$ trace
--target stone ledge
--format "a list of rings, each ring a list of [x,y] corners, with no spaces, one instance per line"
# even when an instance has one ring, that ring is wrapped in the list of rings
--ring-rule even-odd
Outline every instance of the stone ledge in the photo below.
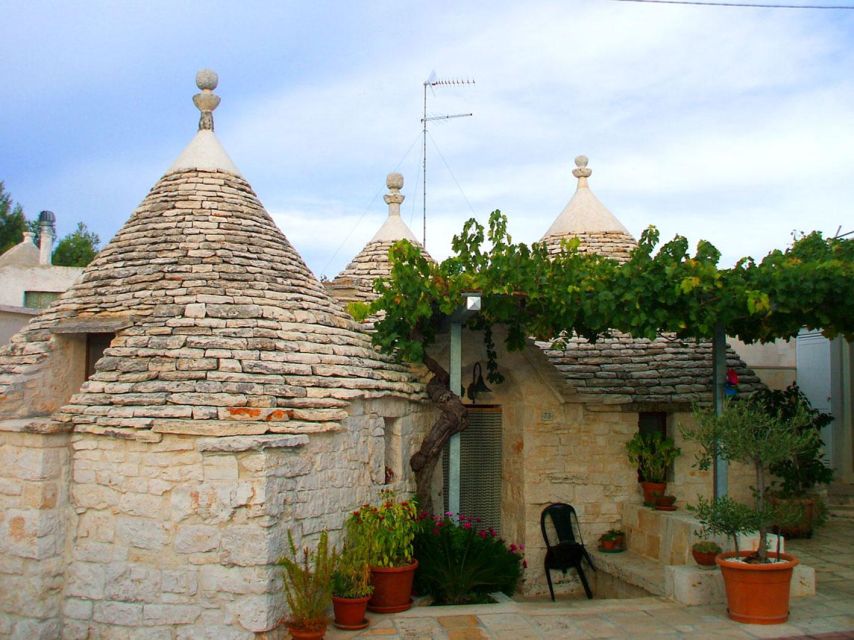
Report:
[[[724,603],[726,599],[723,578],[718,567],[707,569],[698,566],[678,565],[665,566],[665,596],[678,602],[689,606],[698,605]],[[791,597],[802,597],[815,595],[815,570],[811,567],[799,563],[794,569],[790,589]]]
[[[55,421],[48,417],[31,417],[18,419],[0,420],[0,431],[24,433],[31,433],[44,435],[69,433],[72,429],[70,424],[62,423]]]
[[[665,566],[631,551],[626,551],[622,553],[603,553],[593,548],[588,550],[593,558],[597,571],[602,571],[615,577],[624,582],[640,588],[654,595],[665,595]]]
[[[204,453],[228,453],[250,451],[259,451],[272,448],[294,448],[308,445],[309,439],[307,435],[251,435],[247,436],[237,436],[200,439],[197,443],[197,449]]]

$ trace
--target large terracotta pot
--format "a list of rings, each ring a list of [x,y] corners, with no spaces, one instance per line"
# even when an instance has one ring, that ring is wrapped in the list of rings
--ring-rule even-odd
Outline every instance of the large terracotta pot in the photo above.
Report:
[[[372,567],[371,569],[374,592],[368,604],[368,610],[379,613],[395,613],[408,610],[412,605],[411,595],[415,571],[419,562],[415,560],[412,564],[400,567]]]
[[[796,522],[792,522],[779,526],[779,530],[780,534],[789,539],[794,538],[811,538],[813,533],[813,529],[817,511],[815,499],[811,497],[793,498],[780,498],[772,497],[768,500],[773,504],[789,509],[800,508],[800,519]]]
[[[784,562],[764,564],[750,564],[728,560],[736,556],[736,552],[725,552],[717,556],[716,561],[721,570],[725,584],[729,617],[739,622],[754,624],[780,624],[787,621],[789,614],[789,602],[790,586],[793,569],[800,561],[793,556],[782,552],[779,556]],[[741,551],[738,555],[743,557],[751,555],[752,551]],[[769,551],[769,558],[776,558],[777,554]]]
[[[366,628],[369,623],[365,616],[368,601],[370,600],[371,596],[367,596],[358,598],[346,598],[333,596],[334,622],[335,626],[341,629],[348,630],[356,630]]]
[[[660,495],[663,496],[666,490],[666,482],[652,482],[644,481],[640,483],[643,493],[643,501],[646,506],[655,506],[656,502],[656,496]]]
[[[323,640],[325,634],[326,628],[325,626],[318,629],[300,629],[289,625],[288,628],[290,634],[293,640]]]

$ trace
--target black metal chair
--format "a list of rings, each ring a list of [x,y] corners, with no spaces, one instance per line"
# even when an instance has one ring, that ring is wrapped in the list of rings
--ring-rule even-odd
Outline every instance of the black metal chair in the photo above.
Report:
[[[572,506],[564,503],[554,503],[549,505],[542,511],[540,521],[543,538],[547,547],[544,563],[545,571],[552,601],[556,600],[549,570],[560,570],[565,574],[570,567],[576,569],[588,599],[592,599],[593,595],[582,567],[582,562],[586,559],[590,567],[596,572],[595,566],[590,555],[584,546],[576,512]],[[557,536],[557,540],[554,544],[550,541],[547,529],[547,518],[550,518]]]

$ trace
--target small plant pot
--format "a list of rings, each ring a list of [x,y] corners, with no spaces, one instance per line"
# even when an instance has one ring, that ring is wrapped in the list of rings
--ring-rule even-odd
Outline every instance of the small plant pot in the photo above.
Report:
[[[659,496],[663,496],[666,490],[666,482],[651,482],[645,481],[640,483],[643,493],[643,501],[646,506],[655,506],[657,497]]]
[[[346,598],[333,596],[334,621],[335,627],[345,630],[357,630],[366,628],[369,623],[365,616],[368,602],[372,596],[367,596],[359,598]]]
[[[673,508],[676,500],[676,496],[670,495],[662,495],[656,497],[656,508]]]
[[[715,558],[719,553],[714,551],[703,552],[692,549],[692,555],[696,563],[700,566],[712,568],[716,566]]]
[[[411,595],[415,571],[418,566],[418,562],[416,559],[412,564],[401,567],[371,567],[373,592],[368,604],[368,610],[379,613],[396,613],[411,609],[412,602]]]
[[[315,629],[308,629],[293,627],[288,624],[288,630],[293,640],[322,640],[324,637],[326,629],[325,624],[323,627]]]

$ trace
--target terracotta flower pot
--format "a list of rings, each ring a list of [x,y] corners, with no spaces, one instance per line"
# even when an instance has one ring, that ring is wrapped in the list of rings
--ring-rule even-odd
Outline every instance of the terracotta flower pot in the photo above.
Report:
[[[618,545],[617,540],[613,539],[603,539],[600,543],[602,549],[607,550],[612,550],[616,549]]]
[[[692,549],[692,555],[696,563],[701,566],[710,567],[714,567],[716,564],[715,560],[718,553],[714,551],[706,552],[702,552]]]
[[[372,567],[371,569],[374,592],[368,604],[368,610],[379,613],[395,613],[408,610],[412,605],[411,595],[415,571],[419,563],[416,559],[412,564],[401,567]]]
[[[346,598],[333,596],[334,622],[335,626],[341,629],[348,630],[356,630],[366,628],[369,623],[365,616],[368,601],[370,600],[371,596],[367,596],[359,598]]]
[[[762,564],[750,564],[728,560],[736,556],[736,552],[725,552],[717,556],[716,561],[721,570],[725,584],[729,617],[739,622],[754,624],[780,624],[787,621],[789,614],[789,602],[790,586],[793,569],[800,561],[795,557],[784,553],[778,554],[785,562]],[[742,557],[751,555],[751,551],[741,551],[738,555]],[[777,554],[769,551],[768,558],[776,558]]]
[[[322,640],[324,637],[326,629],[325,624],[323,627],[315,629],[306,629],[293,627],[288,624],[288,630],[293,640]]]
[[[643,500],[645,505],[650,506],[654,506],[656,502],[656,496],[664,496],[666,489],[666,482],[651,482],[645,481],[640,483],[643,493]]]

